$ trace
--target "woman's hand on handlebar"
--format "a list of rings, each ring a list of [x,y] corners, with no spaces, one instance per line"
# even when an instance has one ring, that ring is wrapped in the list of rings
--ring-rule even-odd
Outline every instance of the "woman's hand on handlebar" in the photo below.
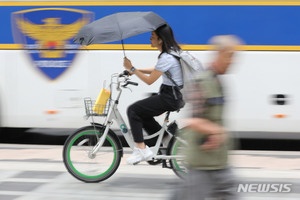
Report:
[[[119,74],[119,77],[128,76],[130,76],[130,73],[126,70],[123,71],[123,72]]]

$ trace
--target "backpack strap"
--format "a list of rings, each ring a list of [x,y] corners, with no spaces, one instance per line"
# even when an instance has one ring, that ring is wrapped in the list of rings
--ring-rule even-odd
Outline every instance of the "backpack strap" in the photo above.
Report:
[[[183,88],[179,86],[178,85],[172,78],[172,76],[170,72],[168,71],[165,72],[166,75],[175,86],[175,87],[179,89],[179,90]]]
[[[170,72],[168,71],[164,73],[167,75],[167,76],[172,82],[179,90],[183,88],[183,85],[182,87],[178,86],[178,85],[172,78],[172,76]],[[180,63],[180,58],[181,58],[179,54],[175,52],[170,52],[169,54],[171,55],[178,60],[179,64],[182,70],[181,61]]]
[[[181,88],[182,90],[182,87],[178,86],[178,85],[172,78],[172,76],[170,72],[168,71],[165,72],[166,75],[175,86],[173,86],[172,85],[173,94],[176,100],[178,99],[174,88],[175,87],[180,91]]]
[[[172,78],[172,74],[168,71],[165,72],[166,75],[175,86],[173,86],[173,88],[172,86],[174,96],[176,100],[178,99],[176,93],[174,89],[174,87],[176,87],[178,90],[179,91],[184,87],[182,86],[178,86],[178,85]],[[167,53],[171,55],[179,61],[180,67],[182,67],[181,65],[180,58],[180,54],[178,52],[172,51],[171,52]]]

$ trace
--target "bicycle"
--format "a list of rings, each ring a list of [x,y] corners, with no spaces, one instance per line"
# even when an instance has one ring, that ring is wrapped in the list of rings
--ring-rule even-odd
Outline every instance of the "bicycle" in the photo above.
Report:
[[[116,121],[127,143],[132,150],[135,145],[132,135],[118,109],[119,101],[122,92],[122,88],[127,88],[128,85],[138,86],[138,83],[130,81],[127,70],[120,74],[113,74],[111,77],[110,91],[113,92],[113,85],[115,85],[115,89],[117,92],[116,98],[112,100],[112,94],[105,105],[99,105],[103,111],[99,114],[93,110],[94,106],[94,102],[89,98],[84,99],[87,120],[90,116],[92,118],[91,125],[79,129],[69,136],[64,145],[63,152],[63,159],[65,166],[70,174],[81,181],[90,183],[103,181],[112,176],[116,171],[120,165],[121,157],[123,157],[123,147],[118,137],[114,131],[110,129],[114,119]],[[163,168],[168,168],[173,170],[178,177],[184,177],[187,171],[187,169],[184,162],[182,150],[186,142],[176,134],[175,134],[177,127],[176,121],[172,122],[168,127],[170,112],[166,112],[164,121],[161,130],[154,134],[144,137],[145,142],[149,140],[157,137],[155,145],[150,148],[154,154],[152,160],[147,162],[152,165],[161,164]],[[166,146],[163,145],[162,141],[165,131],[172,138]],[[105,117],[104,124],[95,123],[94,117]]]

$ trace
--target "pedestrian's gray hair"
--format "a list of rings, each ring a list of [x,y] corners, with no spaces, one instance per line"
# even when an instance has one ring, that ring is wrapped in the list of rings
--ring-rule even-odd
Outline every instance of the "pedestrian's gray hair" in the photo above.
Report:
[[[238,37],[234,35],[215,35],[217,36],[213,36],[209,41],[209,45],[210,44],[214,46],[213,49],[218,51],[229,48],[233,47],[237,47],[238,46],[243,45],[243,44],[242,40]]]

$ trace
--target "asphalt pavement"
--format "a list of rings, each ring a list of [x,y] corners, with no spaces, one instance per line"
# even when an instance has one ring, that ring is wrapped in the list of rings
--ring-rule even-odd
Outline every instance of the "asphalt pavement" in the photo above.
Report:
[[[110,200],[167,200],[174,189],[176,189],[181,181],[170,169],[163,169],[160,165],[152,166],[144,162],[134,166],[127,165],[125,161],[131,152],[129,148],[125,148],[125,153],[120,166],[116,173],[111,178],[99,183],[84,183],[76,179],[69,174],[65,168],[62,159],[62,145],[31,145],[9,144],[0,144],[0,200],[49,200],[47,199],[67,200],[85,199]],[[238,180],[239,184],[250,184],[254,185],[263,184],[268,184],[287,185],[291,190],[272,192],[240,191],[241,200],[300,200],[300,152],[284,151],[242,151],[232,151],[230,155],[231,164]]]

